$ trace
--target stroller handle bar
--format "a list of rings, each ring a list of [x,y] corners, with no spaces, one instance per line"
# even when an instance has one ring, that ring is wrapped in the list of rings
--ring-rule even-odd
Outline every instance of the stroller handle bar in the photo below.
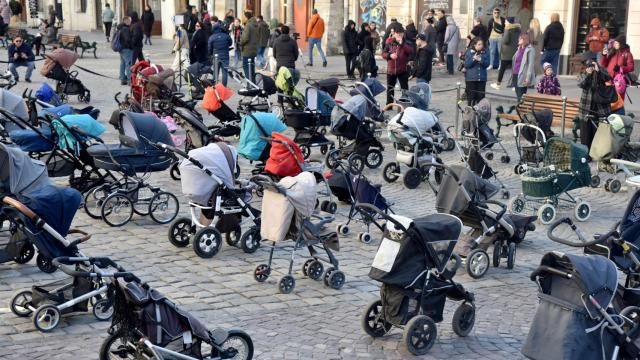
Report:
[[[107,257],[58,257],[52,260],[52,264],[55,266],[64,266],[63,264],[69,265],[83,263],[88,263],[92,265],[95,265],[101,268],[106,268],[110,266],[116,269],[120,272],[126,272],[126,270],[111,259]]]
[[[132,273],[126,271],[120,266],[107,257],[100,258],[80,257],[59,257],[52,260],[52,264],[68,275],[74,277],[97,278],[109,277],[118,278],[122,278],[129,282],[134,281],[138,283],[143,283],[140,279]],[[88,262],[93,265],[94,264],[100,267],[112,266],[118,271],[109,273],[82,271],[75,270],[61,263],[73,264],[85,263]]]
[[[555,268],[550,267],[545,265],[541,265],[535,270],[531,273],[530,278],[532,281],[536,281],[537,277],[545,273],[550,273],[552,274],[561,276],[567,279],[570,279],[574,276],[570,273],[568,273]]]
[[[407,228],[397,220],[385,213],[375,206],[367,203],[361,203],[357,202],[355,208],[366,211],[370,212],[375,213],[387,221],[392,223],[399,229],[404,232],[406,232]]]
[[[584,247],[589,246],[600,243],[608,238],[615,232],[615,228],[604,235],[598,237],[593,240],[587,240],[587,237],[583,231],[577,227],[571,219],[567,217],[560,219],[550,225],[547,231],[547,235],[550,240],[566,245],[576,247]],[[572,231],[575,232],[580,242],[580,243],[573,242],[567,239],[558,236],[553,234],[554,230],[562,224],[565,224],[569,226]]]

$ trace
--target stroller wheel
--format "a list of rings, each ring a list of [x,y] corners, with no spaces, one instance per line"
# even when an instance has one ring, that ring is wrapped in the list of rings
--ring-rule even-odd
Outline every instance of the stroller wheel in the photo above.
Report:
[[[364,169],[365,163],[365,159],[361,156],[357,154],[351,154],[348,158],[349,170],[352,174],[357,175],[361,173]]]
[[[47,332],[51,331],[57,327],[60,321],[61,314],[58,308],[54,305],[50,304],[46,304],[39,307],[35,312],[33,319],[34,326],[41,332]]]
[[[629,333],[635,329],[640,325],[640,308],[636,306],[628,306],[620,311],[620,315],[625,319],[625,324],[622,326],[625,332]]]
[[[611,191],[613,193],[617,193],[620,191],[621,187],[622,186],[620,181],[618,179],[614,179],[610,182],[609,187],[609,191]]]
[[[507,259],[507,268],[511,270],[514,267],[515,263],[516,251],[517,251],[515,242],[511,242],[508,246]]]
[[[591,214],[591,209],[590,205],[586,202],[585,201],[581,201],[575,206],[574,210],[574,214],[577,220],[583,222],[589,219],[589,218]]]
[[[280,279],[278,283],[278,288],[281,294],[288,294],[292,292],[295,287],[295,279],[290,275],[286,275]]]
[[[383,169],[382,177],[386,182],[391,183],[395,182],[399,177],[399,167],[395,162],[391,162],[386,165]]]
[[[230,246],[238,247],[239,244],[240,246],[240,239],[242,235],[240,229],[238,229],[225,233],[225,242]]]
[[[374,338],[382,337],[383,336],[390,331],[393,325],[390,323],[385,321],[384,316],[384,309],[381,300],[376,300],[371,303],[363,313],[361,317],[361,322],[363,330],[370,336]]]
[[[216,255],[220,249],[221,245],[221,237],[220,233],[217,229],[210,227],[206,227],[199,230],[194,236],[193,247],[194,245],[194,251],[199,257],[204,258],[210,258]]]
[[[149,204],[149,212],[150,216],[156,223],[163,224],[171,222],[177,215],[179,211],[179,203],[177,198],[174,194],[167,192],[159,192],[154,195]]]
[[[130,221],[133,215],[133,205],[131,200],[125,195],[117,193],[113,193],[106,198],[101,208],[101,213],[102,217],[107,224],[114,227],[118,227],[124,225]]]
[[[176,163],[172,164],[171,168],[170,169],[170,175],[173,180],[179,181],[180,179],[180,172],[177,161]]]
[[[194,233],[195,227],[192,226],[192,222],[190,218],[182,217],[174,220],[171,224],[168,231],[168,238],[171,244],[177,247],[186,247],[188,244],[189,246],[190,236]]]
[[[85,211],[91,218],[98,219],[102,219],[101,212],[102,205],[109,194],[109,186],[112,184],[103,184],[95,187],[91,189],[86,193],[83,206]]]
[[[305,160],[308,159],[311,153],[309,146],[305,145],[299,145],[299,147],[303,156],[303,157]]]
[[[306,275],[310,278],[316,281],[320,281],[323,280],[324,267],[322,263],[319,261],[314,259],[313,261],[308,264],[307,269],[307,273]]]
[[[269,265],[265,264],[260,264],[255,268],[254,273],[254,278],[257,282],[261,282],[261,283],[267,280],[270,274],[270,269]]]
[[[312,259],[309,259],[303,264],[302,271],[305,276],[309,276],[308,270],[310,265],[317,260],[313,259],[315,258],[310,258]]]
[[[373,240],[371,235],[367,232],[363,232],[365,233],[360,233],[358,237],[360,241],[364,243],[365,244],[370,244],[372,241]]]
[[[96,302],[96,303],[93,307],[93,314],[97,319],[101,321],[105,321],[110,320],[113,315],[114,311],[113,300],[105,298]]]
[[[475,310],[474,306],[470,304],[465,302],[458,307],[454,313],[452,321],[452,328],[454,332],[460,337],[464,337],[468,336],[474,325],[475,321]]]
[[[333,202],[329,202],[326,208],[326,212],[327,212],[331,214],[335,214],[337,210],[337,203]]]
[[[514,172],[516,175],[520,175],[526,172],[526,165],[524,164],[519,163],[514,166]]]
[[[510,157],[508,155],[504,155],[502,156],[501,157],[501,162],[507,164],[510,162]]]
[[[442,142],[443,149],[446,151],[450,151],[454,149],[455,147],[455,141],[451,138],[444,138]]]
[[[33,292],[30,290],[23,290],[14,294],[10,302],[10,308],[12,312],[17,316],[22,317],[26,317],[30,316],[33,312],[33,307],[32,303],[33,299]]]
[[[21,252],[18,256],[14,257],[14,261],[19,264],[23,264],[27,263],[34,257],[35,253],[35,249],[32,243],[31,242],[27,242],[22,248]]]
[[[495,155],[491,152],[487,152],[485,156],[487,160],[491,161],[492,159],[493,161],[494,156]]]
[[[320,151],[322,155],[326,155],[326,154],[329,149],[328,145],[323,145],[320,147]]]
[[[345,235],[346,236],[349,232],[350,229],[349,228],[347,225],[338,225],[335,231],[341,235]]]
[[[510,198],[510,192],[507,190],[503,190],[502,193],[502,198],[506,200]]]
[[[253,227],[243,234],[240,239],[240,243],[242,250],[246,253],[254,253],[260,246],[261,236],[259,227]]]
[[[494,244],[493,254],[492,255],[492,259],[493,267],[499,267],[502,255],[502,242],[497,240]]]
[[[485,250],[480,249],[476,249],[471,251],[467,257],[466,266],[467,273],[474,279],[478,279],[484,276],[488,270],[489,266],[489,259],[488,255]]]
[[[247,360],[252,359],[254,350],[253,343],[249,335],[240,330],[230,330],[227,337],[222,344],[219,345],[220,351],[222,358],[229,358],[234,354],[233,358],[243,360]]]
[[[108,336],[103,342],[99,351],[99,360],[109,360],[115,358],[125,359],[130,358],[132,359],[136,357],[136,349],[131,347],[128,345],[129,341],[124,329],[121,329]]]
[[[409,320],[405,327],[403,335],[403,340],[405,343],[409,352],[416,356],[425,355],[432,347],[437,337],[437,328],[435,322],[429,317],[425,315],[417,315]]]
[[[365,161],[366,166],[372,169],[374,169],[378,168],[382,164],[383,158],[382,152],[378,149],[370,149],[367,154]]]
[[[331,271],[327,270],[327,276],[325,273],[324,281],[325,285],[330,287],[333,289],[338,290],[342,288],[345,282],[345,276],[342,271],[335,269],[331,268],[330,267]]]
[[[556,211],[555,207],[551,204],[546,203],[548,204],[543,204],[538,210],[538,217],[540,220],[542,224],[547,225],[551,223],[552,223],[556,216]]]
[[[403,182],[406,188],[410,189],[414,189],[417,188],[422,180],[422,175],[420,170],[416,168],[410,168],[403,176]]]
[[[521,213],[524,211],[525,207],[525,203],[524,199],[520,196],[517,196],[511,200],[510,205],[509,207],[512,213],[517,214]]]
[[[36,262],[39,269],[43,272],[48,273],[52,273],[56,271],[57,267],[52,264],[52,259],[51,259],[47,257],[42,254],[38,254],[36,258]]]
[[[590,182],[590,186],[593,188],[597,188],[600,184],[601,182],[601,178],[597,175],[593,175],[591,178]]]
[[[326,154],[325,161],[326,166],[330,169],[336,169],[338,165],[339,159],[339,149],[335,149],[330,151]]]

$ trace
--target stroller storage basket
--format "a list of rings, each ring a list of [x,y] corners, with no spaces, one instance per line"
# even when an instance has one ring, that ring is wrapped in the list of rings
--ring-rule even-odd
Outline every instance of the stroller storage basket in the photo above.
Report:
[[[300,130],[309,128],[317,126],[315,117],[313,113],[307,111],[294,109],[287,109],[284,116],[286,125],[296,130]]]
[[[524,195],[536,197],[546,197],[555,195],[588,185],[590,181],[590,172],[581,171],[574,174],[569,172],[559,173],[549,168],[545,167],[540,169],[534,168],[530,169],[521,177],[522,181],[522,191]]]

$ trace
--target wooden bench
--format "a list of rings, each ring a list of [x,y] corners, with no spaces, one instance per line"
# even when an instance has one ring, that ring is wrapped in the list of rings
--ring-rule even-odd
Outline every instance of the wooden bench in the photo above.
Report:
[[[10,28],[6,31],[4,39],[0,40],[2,43],[3,47],[8,47],[15,38],[19,36],[28,44],[33,44],[36,36],[29,34],[26,30],[18,28]]]
[[[67,49],[72,50],[77,53],[78,48],[82,49],[81,56],[83,58],[85,51],[92,51],[95,59],[98,55],[96,54],[97,48],[97,43],[95,42],[90,43],[82,41],[79,35],[71,34],[59,34],[58,41],[63,48]]]
[[[496,109],[497,137],[502,127],[507,127],[523,121],[522,115],[545,109],[550,109],[553,113],[553,121],[552,126],[561,126],[563,115],[563,101],[562,96],[546,95],[534,93],[535,94],[525,94],[518,105],[505,112],[501,105]],[[565,117],[565,128],[569,128],[573,127],[573,119],[579,115],[579,100],[566,98],[566,107],[564,111]]]

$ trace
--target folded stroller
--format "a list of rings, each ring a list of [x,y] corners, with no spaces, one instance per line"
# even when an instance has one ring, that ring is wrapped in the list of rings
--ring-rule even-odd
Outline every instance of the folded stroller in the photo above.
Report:
[[[169,223],[177,216],[179,209],[179,204],[175,195],[169,192],[164,191],[147,183],[144,175],[151,172],[163,171],[170,167],[174,161],[173,157],[157,147],[156,142],[174,146],[166,126],[152,114],[143,114],[124,111],[119,114],[120,124],[119,128],[120,144],[102,144],[94,145],[88,148],[88,153],[94,160],[97,167],[110,171],[116,171],[122,174],[123,178],[96,187],[85,194],[85,209],[88,215],[94,218],[101,218],[111,226],[122,226],[131,220],[134,213],[144,216],[149,215],[156,222],[162,224]]]
[[[544,166],[539,168],[531,168],[521,175],[522,185],[522,193],[511,200],[510,208],[513,213],[524,213],[528,206],[533,206],[542,224],[550,224],[555,219],[558,209],[567,205],[574,207],[575,218],[580,221],[587,221],[591,214],[591,208],[588,202],[575,198],[568,192],[572,190],[589,186],[591,178],[591,171],[587,159],[588,150],[586,146],[574,143],[568,139],[552,138],[547,140],[544,150]]]
[[[304,274],[314,280],[324,280],[324,285],[336,289],[341,289],[345,282],[345,276],[338,266],[338,261],[334,256],[331,250],[339,251],[339,242],[337,233],[324,231],[324,227],[335,218],[332,214],[325,214],[315,211],[317,199],[316,176],[309,172],[303,172],[294,177],[285,177],[277,183],[265,176],[256,176],[251,179],[265,190],[262,205],[261,238],[272,242],[268,263],[258,265],[254,272],[254,278],[259,282],[265,282],[271,274],[271,269],[274,251],[276,244],[286,239],[293,239],[294,245],[290,259],[288,273],[278,281],[278,288],[281,293],[287,294],[292,292],[295,286],[295,280],[292,273],[295,252],[302,247],[307,247],[312,258],[306,261],[302,269]],[[325,272],[321,260],[332,265]],[[318,250],[326,252],[326,258],[318,254]]]
[[[58,48],[45,55],[46,57],[45,62],[40,71],[43,76],[56,81],[56,92],[62,102],[67,102],[70,95],[77,95],[79,101],[89,103],[91,99],[91,93],[77,77],[78,71],[70,71],[70,67],[75,63],[80,56],[76,53],[66,49]]]
[[[210,144],[201,148],[192,150],[187,154],[173,147],[163,144],[158,145],[169,152],[179,155],[185,159],[180,164],[182,191],[189,199],[191,218],[181,217],[173,221],[169,228],[169,242],[178,247],[188,246],[192,236],[194,252],[202,258],[210,258],[217,254],[222,244],[221,232],[225,234],[227,244],[242,248],[245,253],[254,253],[260,245],[259,218],[260,213],[248,204],[251,188],[246,184],[238,189],[235,185],[235,174],[237,154],[234,148],[224,143],[219,142]],[[251,228],[242,234],[241,223],[244,216],[252,221]]]
[[[502,163],[510,163],[510,157],[499,139],[495,135],[493,131],[489,126],[491,118],[491,104],[488,99],[484,98],[479,103],[474,106],[467,106],[461,110],[463,118],[461,135],[465,149],[474,148],[479,152],[483,153],[487,160],[492,160],[495,154],[490,150],[497,143],[500,149],[503,154],[500,159]]]
[[[253,344],[249,335],[240,330],[230,330],[218,329],[210,330],[191,314],[181,309],[165,296],[142,281],[132,273],[121,272],[112,274],[116,279],[114,289],[114,312],[111,326],[108,331],[109,335],[101,345],[98,360],[107,360],[118,358],[144,359],[152,354],[154,359],[182,359],[186,360],[229,359],[251,360],[253,356]],[[94,273],[85,273],[85,276],[94,276]]]
[[[446,298],[462,302],[453,315],[452,324],[453,331],[459,336],[464,337],[470,333],[475,323],[475,313],[474,294],[466,291],[462,285],[453,281],[456,271],[460,264],[460,259],[453,251],[462,227],[460,220],[453,215],[435,214],[413,220],[405,217],[385,214],[368,205],[358,205],[370,212],[377,212],[387,223],[376,224],[384,234],[369,273],[369,277],[382,283],[380,290],[380,298],[371,303],[362,314],[361,321],[363,329],[370,337],[377,338],[386,335],[394,326],[404,329],[403,341],[409,352],[415,355],[425,355],[431,348],[437,339],[437,329],[436,324],[442,321]]]
[[[482,178],[467,168],[459,166],[446,167],[441,165],[446,170],[436,197],[436,208],[438,212],[451,214],[459,217],[465,225],[473,229],[456,245],[456,252],[461,256],[466,258],[466,269],[469,275],[476,279],[482,277],[489,270],[489,257],[486,250],[493,243],[493,266],[498,267],[502,258],[507,258],[507,268],[512,269],[515,263],[516,245],[523,241],[528,231],[534,231],[536,227],[533,223],[538,217],[506,214],[507,206],[491,199],[499,190],[496,186]]]
[[[551,252],[543,257],[540,265],[531,275],[531,280],[538,284],[539,292],[539,304],[522,351],[525,356],[532,359],[564,359],[569,360],[614,359],[637,359],[640,354],[638,336],[640,329],[638,322],[639,311],[635,305],[619,310],[609,306],[617,299],[618,278],[616,267],[610,260],[601,256],[581,256]]]
[[[326,131],[325,127],[331,125],[331,114],[336,102],[329,94],[315,87],[306,88],[305,109],[288,109],[284,111],[284,121],[286,125],[294,129],[295,133],[294,141],[300,146],[303,155],[306,160],[310,156],[312,147],[320,147],[321,154],[325,155],[330,148],[335,144],[325,136]]]

